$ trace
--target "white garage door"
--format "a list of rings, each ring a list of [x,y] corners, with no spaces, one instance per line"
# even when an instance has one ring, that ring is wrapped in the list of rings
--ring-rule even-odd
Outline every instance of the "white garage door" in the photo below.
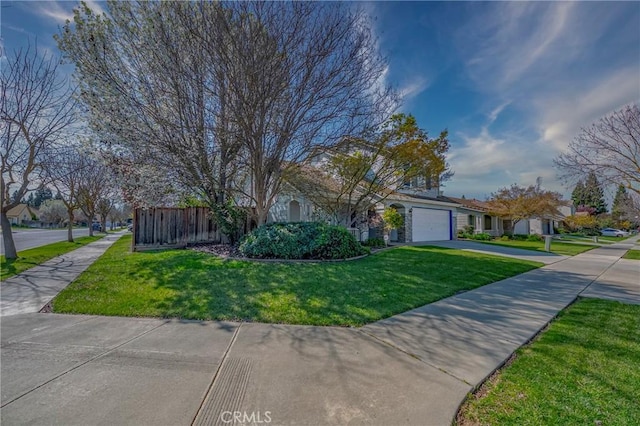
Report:
[[[425,241],[438,241],[451,239],[451,213],[447,210],[440,210],[419,208],[413,207],[412,212],[412,241],[416,242]]]

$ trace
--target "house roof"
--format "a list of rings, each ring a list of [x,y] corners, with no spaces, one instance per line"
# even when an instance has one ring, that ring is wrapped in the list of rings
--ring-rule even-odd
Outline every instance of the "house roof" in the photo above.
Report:
[[[408,202],[434,202],[440,204],[446,204],[452,206],[457,206],[459,203],[456,202],[449,197],[440,196],[436,197],[431,197],[414,194],[409,195],[404,193],[397,192],[393,192],[386,197],[386,201],[393,200]]]
[[[488,203],[480,200],[474,199],[468,199],[452,197],[447,197],[454,202],[461,204],[465,208],[485,212],[489,211],[489,207]]]
[[[7,217],[17,217],[26,209],[30,211],[28,205],[26,204],[18,204],[18,205],[7,211]]]

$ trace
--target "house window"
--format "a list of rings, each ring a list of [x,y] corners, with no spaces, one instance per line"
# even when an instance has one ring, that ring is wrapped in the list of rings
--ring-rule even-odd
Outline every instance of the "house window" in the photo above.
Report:
[[[489,215],[484,215],[484,230],[492,230],[492,217]]]
[[[300,217],[300,204],[297,200],[292,200],[289,205],[289,221],[292,222],[298,222],[301,220]]]
[[[431,176],[426,176],[425,179],[425,184],[424,186],[426,190],[432,189],[433,185],[432,184],[432,180]]]
[[[475,216],[473,215],[468,215],[468,226],[472,226],[475,227]]]

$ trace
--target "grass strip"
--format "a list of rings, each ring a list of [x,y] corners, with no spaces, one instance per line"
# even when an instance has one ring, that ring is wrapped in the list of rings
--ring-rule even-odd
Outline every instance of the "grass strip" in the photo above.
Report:
[[[512,363],[493,376],[476,393],[467,399],[458,414],[457,424],[464,425],[635,425],[640,417],[640,368],[640,306],[594,299],[582,299],[562,312],[546,331],[530,344],[518,350]]]

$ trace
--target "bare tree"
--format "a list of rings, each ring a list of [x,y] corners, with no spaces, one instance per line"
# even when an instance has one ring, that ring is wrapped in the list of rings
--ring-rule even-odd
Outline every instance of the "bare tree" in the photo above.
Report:
[[[69,128],[75,121],[74,104],[71,96],[72,90],[65,80],[60,78],[58,74],[59,59],[42,57],[36,48],[29,47],[15,51],[2,68],[2,75],[0,85],[0,127],[2,148],[0,154],[1,161],[0,190],[0,220],[7,259],[15,259],[17,255],[9,221],[6,214],[11,208],[15,207],[28,191],[34,189],[32,185],[41,183],[42,165],[46,158],[45,153],[48,147],[61,140]],[[12,200],[11,193],[16,195]]]
[[[87,8],[76,11],[74,22],[66,25],[58,38],[60,48],[75,65],[83,100],[91,113],[91,122],[114,155],[137,164],[150,164],[174,178],[176,189],[198,194],[214,208],[227,205],[227,201],[250,203],[255,209],[258,223],[265,222],[268,211],[281,187],[286,169],[347,134],[355,135],[382,122],[396,100],[394,94],[380,83],[387,65],[378,53],[364,14],[340,4],[238,2],[234,3],[184,2],[139,3],[109,2],[109,19],[96,15]]]
[[[76,218],[76,212],[80,205],[79,193],[84,171],[89,165],[85,156],[81,155],[77,146],[68,146],[50,152],[50,158],[46,165],[46,171],[48,179],[60,194],[60,198],[66,209],[68,220],[68,227],[67,240],[73,243],[73,225]]]
[[[205,45],[227,60],[221,62],[225,75],[230,76],[230,116],[243,144],[243,152],[249,173],[250,183],[236,188],[254,205],[258,224],[264,223],[276,197],[279,193],[287,170],[321,150],[332,146],[346,135],[358,136],[382,123],[396,101],[395,94],[380,82],[387,65],[378,52],[364,12],[338,3],[302,2],[237,2],[229,4],[231,36],[224,45],[211,43]]]
[[[88,219],[89,223],[89,235],[93,237],[93,222],[97,214],[101,208],[108,213],[110,209],[110,204],[107,209],[103,204],[111,195],[112,189],[111,184],[111,170],[99,159],[94,158],[86,153],[81,153],[84,159],[86,166],[80,169],[77,193],[78,204],[80,209]],[[106,214],[104,220],[106,224]],[[105,227],[102,231],[106,232]]]
[[[592,172],[603,182],[610,185],[618,185],[622,182],[626,188],[640,195],[640,110],[637,104],[633,104],[616,111],[602,118],[588,128],[582,129],[581,133],[570,143],[568,151],[557,157],[554,162],[559,171],[561,179],[570,182],[582,179]]]
[[[51,199],[43,202],[41,205],[39,210],[40,214],[40,220],[44,222],[53,223],[57,224],[55,226],[61,227],[65,220],[68,216],[66,207],[63,201],[55,199]]]
[[[143,198],[150,193],[143,189],[157,182],[166,182],[170,193],[182,192],[197,193],[212,205],[223,202],[233,173],[234,148],[225,141],[221,116],[220,97],[215,90],[206,87],[216,87],[216,63],[207,63],[202,47],[181,22],[179,16],[193,18],[197,5],[186,2],[141,3],[109,2],[109,19],[95,15],[87,6],[75,11],[74,23],[67,24],[58,38],[60,48],[75,65],[83,102],[89,108],[91,125],[100,136],[102,147],[112,154],[111,163],[119,168],[121,176],[134,176],[125,183],[126,197],[137,205],[151,202]],[[219,4],[202,3],[203,13],[216,15]],[[198,20],[189,24],[197,27]]]

